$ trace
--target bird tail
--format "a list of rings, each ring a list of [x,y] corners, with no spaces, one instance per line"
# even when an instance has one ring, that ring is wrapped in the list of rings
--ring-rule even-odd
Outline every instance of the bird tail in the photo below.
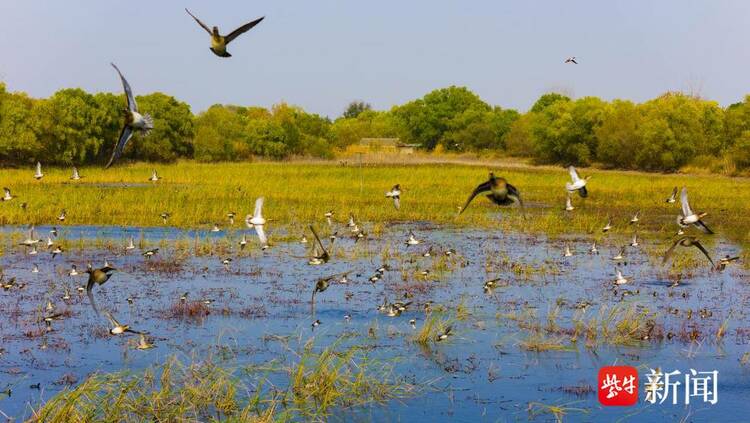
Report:
[[[145,128],[144,135],[146,135],[154,128],[154,124],[153,119],[150,114],[144,114],[143,117],[145,124],[146,130]]]

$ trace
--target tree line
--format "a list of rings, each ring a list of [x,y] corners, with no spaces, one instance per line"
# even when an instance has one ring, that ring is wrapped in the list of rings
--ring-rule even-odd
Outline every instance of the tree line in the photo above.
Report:
[[[147,136],[133,138],[126,149],[122,159],[165,162],[189,158],[204,162],[250,160],[254,157],[281,159],[296,156],[331,158],[336,152],[365,138],[400,138],[403,143],[416,144],[426,151],[488,152],[529,158],[538,163],[587,166],[593,164],[609,168],[655,171],[673,171],[690,164],[710,168],[729,164],[736,170],[750,169],[750,96],[726,108],[696,96],[670,92],[640,104],[625,100],[605,101],[595,97],[572,98],[556,93],[543,94],[527,113],[491,105],[466,88],[453,86],[433,91],[420,98],[384,111],[375,111],[366,102],[352,102],[335,121],[284,103],[269,108],[217,104],[194,116],[187,103],[159,92],[137,97],[139,108],[154,118],[154,130]],[[10,92],[0,82],[0,164],[23,165],[37,161],[61,165],[102,164],[109,157],[122,125],[125,101],[123,96],[107,93],[90,94],[80,89],[63,89],[44,99],[31,98],[24,93]]]

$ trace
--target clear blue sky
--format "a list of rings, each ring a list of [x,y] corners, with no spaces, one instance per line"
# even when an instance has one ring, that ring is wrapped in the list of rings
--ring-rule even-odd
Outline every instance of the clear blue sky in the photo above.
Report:
[[[0,77],[13,91],[20,90],[42,98],[63,87],[80,87],[90,91],[120,91],[120,84],[109,62],[117,62],[138,95],[159,90],[189,102],[196,113],[215,103],[269,106],[282,100],[336,118],[350,100],[363,99],[380,110],[424,95],[428,91],[453,84],[468,86],[489,103],[525,110],[543,93],[554,89],[576,97],[590,95],[644,101],[668,90],[690,91],[728,106],[750,91],[750,0],[536,0],[522,1],[500,0],[465,1],[451,0],[257,0],[253,1],[85,0],[0,0]],[[267,20],[229,46],[233,58],[221,59],[210,53],[208,35],[183,11],[187,7],[209,25],[218,25],[223,33],[264,14]],[[577,55],[580,65],[563,65],[564,58]]]

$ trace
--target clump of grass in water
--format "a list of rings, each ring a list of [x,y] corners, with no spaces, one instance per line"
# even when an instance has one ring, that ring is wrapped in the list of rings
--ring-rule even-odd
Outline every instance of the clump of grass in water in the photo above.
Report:
[[[529,419],[533,419],[542,414],[552,414],[558,423],[562,423],[564,416],[571,412],[575,412],[588,414],[589,410],[581,408],[568,407],[572,403],[557,405],[550,405],[537,402],[530,402],[527,409],[529,414]]]
[[[233,421],[262,422],[300,420],[304,421],[323,420],[336,409],[356,407],[414,396],[420,392],[420,388],[392,376],[390,368],[379,365],[366,357],[361,349],[352,347],[339,352],[333,345],[316,353],[308,342],[296,363],[288,364],[274,361],[265,366],[253,368],[247,367],[240,371],[219,366],[210,359],[185,363],[173,357],[164,364],[137,374],[126,372],[93,375],[75,388],[63,391],[35,410],[32,420],[41,422],[98,421],[136,422],[145,421]],[[274,389],[263,389],[267,380],[264,375],[270,372],[286,375],[288,379],[281,386],[274,377]],[[256,377],[257,381],[251,390],[238,376]],[[277,389],[285,385],[285,390]]]
[[[451,325],[451,321],[436,315],[434,315],[425,320],[423,324],[412,338],[415,343],[422,344],[427,344],[431,342],[435,342],[437,335],[444,332],[447,327]]]

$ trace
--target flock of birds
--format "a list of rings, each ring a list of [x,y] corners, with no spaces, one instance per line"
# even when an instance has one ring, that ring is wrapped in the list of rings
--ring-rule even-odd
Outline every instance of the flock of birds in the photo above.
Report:
[[[703,220],[707,213],[693,211],[689,203],[687,189],[683,187],[680,192],[676,186],[665,202],[669,204],[677,203],[678,192],[682,212],[676,218],[678,237],[663,255],[663,263],[667,262],[678,247],[694,247],[704,254],[714,269],[719,271],[740,258],[727,256],[716,263],[697,237],[685,235],[685,230],[691,225],[707,235],[714,233]],[[517,203],[523,211],[523,203],[519,189],[512,185],[504,178],[490,172],[488,180],[480,184],[472,191],[458,215],[464,212],[476,196],[484,193],[491,202],[499,206],[507,206]],[[325,244],[312,224],[308,226],[313,238],[308,265],[321,265],[329,262],[339,232],[333,230],[335,211],[329,210],[323,216],[331,232]],[[95,289],[109,281],[118,269],[105,261],[104,266],[97,268],[89,263],[84,273],[89,277],[85,286],[78,286],[78,292],[85,292],[96,315],[100,315],[95,299]],[[52,259],[64,253],[61,245],[56,240],[59,231],[53,226],[45,243],[37,234],[35,227],[31,224],[25,239],[20,242],[30,257],[38,256],[41,246],[45,247]],[[253,212],[247,215],[244,221],[248,229],[252,229],[257,237],[260,250],[270,248],[266,231],[267,220],[263,215],[264,197],[258,197]],[[565,211],[573,210],[572,197],[576,193],[583,198],[589,197],[588,185],[589,177],[580,178],[575,168],[569,167],[570,180],[564,184],[567,195]],[[312,328],[319,326],[322,322],[315,318],[315,295],[327,290],[332,284],[347,284],[350,271],[318,279],[313,288],[311,302]],[[119,322],[110,312],[105,310],[105,315],[110,324],[110,334],[117,335],[129,333],[139,335],[138,349],[148,349],[154,346],[143,333]],[[386,299],[377,310],[391,317],[399,316],[410,306],[411,302],[399,302],[389,303]],[[624,276],[618,265],[625,260],[627,244],[611,259],[617,264],[614,285],[629,284],[630,278]],[[355,243],[368,236],[356,221],[354,215],[350,213],[347,226]],[[395,209],[399,211],[402,192],[400,184],[395,184],[384,196],[392,202]],[[4,274],[0,268],[0,286],[6,291],[13,289],[21,289],[26,285],[16,281],[16,277],[5,280]],[[50,302],[43,318],[49,331],[53,321],[63,317],[62,313],[57,312]],[[420,245],[424,243],[411,230],[404,242],[407,247]],[[373,284],[383,277],[389,266],[381,266],[367,279]],[[147,261],[159,253],[159,247],[140,252]],[[238,244],[240,250],[244,250],[249,243],[247,233],[243,232]],[[41,163],[37,163],[34,177],[38,182],[44,178]],[[436,342],[445,339],[452,333],[449,326],[436,337]],[[635,227],[641,220],[640,212],[636,212],[628,222]],[[125,252],[137,249],[132,235],[125,246]],[[83,179],[78,170],[74,166],[70,177],[71,181]],[[3,203],[15,199],[9,188],[5,188]],[[484,290],[490,292],[498,280],[485,281]],[[629,246],[635,248],[640,246],[636,230]],[[230,211],[226,216],[232,226],[235,222],[236,212]],[[81,275],[74,263],[68,274],[73,277]],[[566,242],[563,255],[567,257],[573,256],[570,246]],[[162,179],[154,169],[149,181],[157,182]],[[608,220],[607,224],[601,229],[604,234],[613,228],[612,221]],[[232,261],[232,257],[222,258],[222,263],[228,270]],[[165,212],[159,215],[166,224],[171,213]],[[67,216],[63,209],[57,219],[62,223]],[[429,257],[434,253],[432,247],[423,253],[423,257]],[[594,254],[599,254],[595,241],[589,251]],[[210,232],[221,232],[220,226],[216,222]],[[304,233],[300,239],[301,244],[309,244]],[[63,300],[70,300],[70,294],[66,288]],[[40,268],[34,263],[31,272],[38,273]],[[445,255],[455,254],[455,250],[446,250]],[[423,270],[423,276],[429,275],[429,270]]]

